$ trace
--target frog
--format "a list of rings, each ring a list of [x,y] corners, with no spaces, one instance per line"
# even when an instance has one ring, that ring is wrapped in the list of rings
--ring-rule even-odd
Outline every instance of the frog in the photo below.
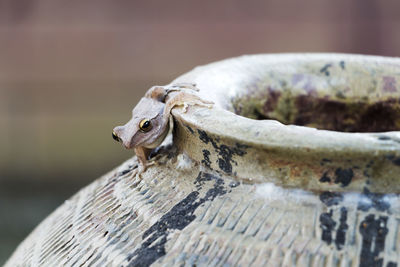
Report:
[[[152,150],[158,147],[165,139],[170,129],[171,110],[176,107],[183,106],[183,112],[186,113],[189,106],[196,105],[211,108],[214,103],[210,101],[201,98],[195,94],[199,90],[194,83],[178,83],[162,86],[154,86],[149,89],[132,110],[132,117],[125,125],[115,127],[112,132],[112,138],[116,141],[121,143],[127,149],[133,149],[138,159],[138,173],[140,174],[146,171],[147,167],[155,163],[149,163],[148,158]]]

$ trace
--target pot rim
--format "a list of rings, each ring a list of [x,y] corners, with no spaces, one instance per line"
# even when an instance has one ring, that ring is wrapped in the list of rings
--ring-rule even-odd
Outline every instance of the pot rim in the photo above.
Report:
[[[400,187],[396,175],[400,170],[400,132],[354,133],[315,129],[310,127],[283,124],[273,120],[255,120],[236,115],[228,110],[227,98],[243,94],[243,89],[267,73],[271,69],[291,62],[305,66],[319,62],[339,62],[344,60],[351,63],[364,65],[366,69],[371,67],[397,73],[400,80],[400,58],[394,58],[345,54],[276,54],[244,56],[225,60],[198,67],[176,79],[171,83],[188,82],[196,83],[199,88],[201,96],[216,103],[215,107],[211,109],[192,105],[186,113],[179,109],[174,109],[173,114],[182,129],[189,126],[196,134],[184,134],[182,130],[177,138],[180,148],[190,156],[200,162],[205,159],[195,155],[200,153],[179,142],[182,138],[190,143],[197,143],[191,138],[201,138],[200,133],[204,132],[211,136],[221,144],[239,144],[250,147],[244,156],[233,155],[232,171],[224,173],[235,176],[240,180],[259,183],[275,181],[278,179],[268,179],[256,172],[262,171],[270,174],[272,169],[277,169],[274,174],[285,166],[290,166],[288,172],[292,174],[297,167],[303,174],[279,178],[277,183],[286,186],[314,190],[359,191],[367,186],[371,191],[400,193]],[[353,173],[352,181],[346,186],[335,182],[338,170],[347,170]],[[219,161],[218,156],[211,163],[211,167],[218,171],[225,172],[212,163]],[[324,173],[330,173],[329,182],[321,182]],[[277,159],[285,161],[285,156],[287,164],[272,164]],[[257,157],[257,153],[265,156],[265,161]],[[298,178],[310,172],[308,179]],[[214,147],[209,150],[218,152],[219,148]],[[229,92],[228,97],[220,97]],[[253,171],[246,167],[249,163]],[[287,70],[292,72],[290,65]]]

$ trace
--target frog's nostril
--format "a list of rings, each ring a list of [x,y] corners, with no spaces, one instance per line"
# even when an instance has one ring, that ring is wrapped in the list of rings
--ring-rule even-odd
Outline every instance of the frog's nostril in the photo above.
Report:
[[[117,135],[114,130],[113,132],[112,130],[112,136],[115,141],[120,142],[121,140]]]

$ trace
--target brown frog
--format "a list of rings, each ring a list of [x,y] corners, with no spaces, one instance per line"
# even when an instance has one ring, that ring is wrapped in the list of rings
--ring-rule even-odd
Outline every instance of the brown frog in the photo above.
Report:
[[[155,86],[149,89],[144,96],[135,107],[132,112],[132,119],[123,126],[118,126],[113,129],[112,136],[116,141],[121,142],[126,149],[134,149],[139,162],[139,168],[138,172],[140,173],[146,170],[147,166],[152,165],[147,162],[150,151],[160,145],[168,134],[169,130],[171,111],[174,107],[184,105],[184,113],[189,105],[199,105],[211,108],[214,102],[207,101],[200,98],[193,93],[199,90],[194,84],[186,83],[181,83],[166,86]]]

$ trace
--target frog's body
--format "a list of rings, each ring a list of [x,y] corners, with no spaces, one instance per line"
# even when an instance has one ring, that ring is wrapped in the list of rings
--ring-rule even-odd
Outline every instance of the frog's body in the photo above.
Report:
[[[122,143],[125,148],[130,149],[134,149],[140,164],[139,168],[139,172],[144,171],[148,165],[147,159],[150,151],[158,146],[162,143],[169,131],[169,120],[171,115],[171,111],[173,107],[184,105],[184,112],[188,105],[200,105],[210,107],[213,102],[206,101],[189,92],[198,90],[194,84],[178,84],[170,86],[155,86],[150,88],[132,111],[132,119],[123,126],[115,127],[113,131],[113,138]]]

